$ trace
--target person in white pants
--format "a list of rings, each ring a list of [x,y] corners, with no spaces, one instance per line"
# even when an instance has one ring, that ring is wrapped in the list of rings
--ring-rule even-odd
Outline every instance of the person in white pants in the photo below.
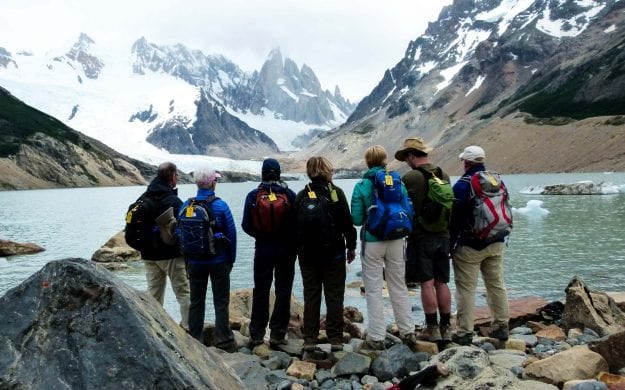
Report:
[[[352,220],[355,226],[361,226],[361,244],[364,250],[361,258],[363,279],[366,297],[368,322],[367,329],[367,346],[372,349],[384,349],[386,330],[382,293],[383,282],[385,277],[387,283],[391,304],[400,335],[405,344],[414,349],[416,347],[415,324],[411,314],[411,307],[405,280],[404,239],[380,240],[365,229],[368,210],[374,200],[374,188],[373,179],[378,171],[384,170],[387,162],[387,153],[383,146],[377,145],[368,148],[365,153],[365,159],[368,169],[362,180],[357,183],[352,194],[351,207]],[[405,201],[408,202],[408,194],[402,183],[402,191]]]

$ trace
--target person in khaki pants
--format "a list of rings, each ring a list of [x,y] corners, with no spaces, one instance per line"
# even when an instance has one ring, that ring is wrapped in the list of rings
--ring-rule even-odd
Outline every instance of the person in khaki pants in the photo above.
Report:
[[[467,345],[471,344],[474,326],[474,311],[476,287],[480,272],[486,289],[487,301],[493,320],[492,331],[490,336],[502,340],[507,340],[509,332],[508,328],[509,314],[507,291],[505,286],[503,270],[503,262],[504,238],[488,241],[478,238],[471,232],[472,218],[471,185],[468,180],[477,172],[486,170],[484,165],[486,157],[483,149],[478,146],[468,146],[459,156],[463,164],[465,173],[453,186],[455,200],[452,212],[451,235],[451,242],[454,274],[456,289],[457,319],[457,332],[452,339],[456,344]]]
[[[141,253],[145,268],[148,292],[163,306],[165,289],[168,277],[177,300],[180,306],[181,320],[180,326],[188,330],[188,318],[190,303],[190,289],[186,271],[184,258],[181,256],[177,240],[172,235],[172,222],[176,222],[173,216],[177,214],[182,202],[177,195],[177,185],[178,175],[176,165],[170,162],[165,162],[159,165],[157,175],[148,186],[146,193],[158,201],[157,215],[159,216],[155,222],[159,225],[162,238],[166,245],[156,251]]]

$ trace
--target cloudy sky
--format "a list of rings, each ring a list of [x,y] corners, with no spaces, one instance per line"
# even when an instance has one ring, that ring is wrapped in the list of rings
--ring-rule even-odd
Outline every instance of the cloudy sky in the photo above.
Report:
[[[12,51],[25,50],[39,52],[53,48],[69,48],[77,39],[80,32],[85,32],[101,45],[129,48],[131,43],[143,35],[149,41],[160,45],[180,43],[208,54],[222,54],[236,63],[246,72],[260,69],[270,50],[279,47],[284,57],[291,57],[300,67],[304,62],[315,71],[323,87],[332,90],[338,83],[344,96],[354,101],[368,95],[382,77],[385,70],[395,65],[403,56],[408,43],[424,32],[428,22],[437,18],[442,6],[450,4],[451,0],[199,0],[174,1],[152,0],[113,0],[103,1],[81,0],[3,0],[0,13],[0,46]]]

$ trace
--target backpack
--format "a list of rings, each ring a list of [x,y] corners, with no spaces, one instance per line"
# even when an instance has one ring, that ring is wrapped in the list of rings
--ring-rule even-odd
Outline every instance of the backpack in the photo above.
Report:
[[[365,225],[367,231],[380,240],[393,240],[405,237],[411,233],[412,229],[412,210],[404,208],[406,202],[402,188],[401,178],[398,172],[385,170],[379,170],[372,179],[374,199],[367,211],[367,219]]]
[[[252,225],[256,231],[264,235],[272,235],[278,233],[282,230],[283,224],[286,218],[292,209],[292,205],[289,201],[287,194],[283,192],[279,193],[274,193],[271,188],[264,186],[259,186],[254,208],[252,209],[251,218]]]
[[[511,208],[509,204],[509,194],[499,174],[495,172],[483,171],[479,171],[472,175],[470,179],[465,178],[460,179],[470,184],[471,192],[471,200],[473,205],[471,233],[479,239],[489,242],[499,241],[510,234],[512,227],[512,215]]]
[[[161,239],[159,229],[155,222],[159,199],[151,196],[146,191],[134,202],[129,206],[126,214],[125,221],[124,237],[127,244],[131,247],[143,253],[154,252],[166,245]]]
[[[297,240],[299,245],[311,251],[318,253],[330,253],[334,247],[339,233],[332,213],[332,204],[338,202],[338,197],[334,188],[329,183],[327,188],[328,197],[325,191],[313,191],[307,183],[307,194],[303,196],[297,210]]]
[[[451,217],[451,212],[454,200],[453,188],[449,182],[443,179],[443,173],[441,168],[437,167],[433,172],[421,167],[416,168],[422,173],[427,181],[427,193],[418,215],[417,220],[424,230],[430,232],[443,232],[448,230]]]
[[[191,257],[197,259],[210,259],[215,257],[223,251],[223,233],[216,232],[216,225],[217,221],[211,206],[213,202],[219,198],[213,195],[205,200],[198,201],[194,198],[190,198],[187,202],[186,206],[180,210],[178,217],[177,228],[181,253],[186,257]]]

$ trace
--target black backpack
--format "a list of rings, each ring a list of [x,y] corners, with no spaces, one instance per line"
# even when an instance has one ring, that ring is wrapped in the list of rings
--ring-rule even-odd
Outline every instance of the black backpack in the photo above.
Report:
[[[156,254],[162,249],[169,246],[162,241],[158,227],[155,222],[157,215],[158,207],[161,199],[151,196],[146,192],[128,207],[125,222],[126,222],[124,235],[126,243],[131,247],[141,252],[143,258],[148,258],[152,257],[151,255]]]
[[[322,190],[313,191],[309,185],[306,186],[307,193],[302,198],[297,211],[297,237],[298,245],[307,251],[311,251],[317,253],[330,253],[334,247],[337,241],[338,230],[332,212],[332,204],[338,202],[336,191],[329,183],[326,191]]]

